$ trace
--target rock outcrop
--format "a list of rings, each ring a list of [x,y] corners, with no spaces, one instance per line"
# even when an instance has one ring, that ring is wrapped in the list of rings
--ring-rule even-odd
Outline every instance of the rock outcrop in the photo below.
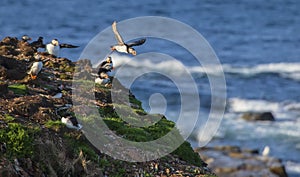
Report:
[[[272,113],[270,112],[249,112],[245,113],[242,113],[244,114],[240,117],[243,119],[249,121],[275,121],[275,119]]]
[[[287,172],[286,174],[285,168],[279,159],[272,157],[263,156],[259,154],[258,150],[241,149],[240,147],[234,146],[218,146],[214,147],[198,148],[196,151],[200,154],[203,159],[208,165],[208,167],[212,169],[219,177],[246,177],[250,176],[261,177],[287,177]]]

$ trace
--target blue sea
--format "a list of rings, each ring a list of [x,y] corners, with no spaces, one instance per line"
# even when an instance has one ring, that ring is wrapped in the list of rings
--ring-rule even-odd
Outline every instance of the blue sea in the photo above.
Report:
[[[159,16],[171,18],[182,22],[198,31],[208,42],[218,57],[225,75],[226,83],[226,109],[220,127],[208,146],[219,145],[238,145],[245,148],[253,148],[261,150],[266,146],[271,147],[270,155],[282,159],[290,176],[300,176],[300,34],[300,0],[273,0],[269,1],[249,0],[236,1],[232,0],[200,0],[181,1],[177,0],[163,1],[153,0],[135,1],[131,0],[125,1],[76,1],[62,0],[58,2],[30,0],[26,1],[2,0],[0,4],[0,23],[1,27],[0,38],[7,36],[21,37],[24,33],[35,39],[42,35],[46,43],[56,38],[63,43],[68,43],[81,46],[76,49],[63,49],[59,55],[75,61],[79,59],[84,48],[98,33],[110,26],[114,20],[120,21],[143,16]],[[183,69],[191,73],[199,91],[200,107],[200,118],[207,117],[210,111],[211,97],[211,88],[205,68],[198,63],[188,51],[170,42],[151,38],[147,40],[145,44],[136,48],[139,54],[153,51],[172,56],[185,67],[180,67],[172,60],[165,60],[145,58],[136,61],[129,55],[112,54],[116,70],[126,62],[130,68],[119,78],[126,86],[126,78],[146,67],[155,70],[162,70],[166,73],[180,73]],[[158,73],[150,73],[137,78],[134,83],[128,86],[132,91],[143,103],[144,108],[150,112],[164,113],[169,119],[176,121],[181,107],[180,94],[176,85],[172,80]],[[241,113],[251,111],[271,111],[275,117],[276,122],[247,122],[240,119]],[[198,147],[198,140],[197,133],[201,127],[203,122],[199,121],[189,139],[194,147]],[[165,110],[160,107],[161,100],[168,104]],[[185,84],[184,77],[180,82]],[[186,92],[190,91],[187,84]],[[104,59],[99,56],[99,61]],[[133,30],[138,30],[133,26]]]

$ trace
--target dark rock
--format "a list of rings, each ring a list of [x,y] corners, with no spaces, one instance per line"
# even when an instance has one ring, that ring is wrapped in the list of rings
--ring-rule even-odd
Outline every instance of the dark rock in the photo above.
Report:
[[[260,156],[256,151],[258,150],[251,150],[247,149],[245,150],[236,146],[219,146],[215,147],[198,148],[197,150],[201,156],[208,165],[208,167],[212,169],[218,176],[226,177],[237,176],[258,176],[279,177],[286,177],[287,175],[284,167],[280,159],[272,157],[268,157]]]
[[[7,76],[7,70],[4,66],[0,65],[0,78],[1,80],[5,80]]]
[[[271,166],[269,170],[273,173],[281,177],[288,177],[287,173],[286,172],[285,167],[282,165],[278,165],[280,166]]]
[[[249,121],[275,121],[275,119],[272,113],[270,112],[261,112],[263,113],[255,112],[247,112],[249,113],[244,113],[242,116],[243,119]]]
[[[16,98],[10,101],[8,105],[7,106],[8,111],[13,114],[19,115],[23,117],[30,117],[34,118],[37,122],[44,122],[52,118],[48,115],[50,114],[46,112],[51,112],[52,108],[54,107],[53,102],[45,97],[37,95],[38,96],[25,96]]]
[[[0,73],[0,77],[4,78],[2,79],[18,80],[23,79],[27,74],[27,67],[28,63],[24,61],[16,60],[15,59],[2,56],[0,56],[0,66],[1,64]]]
[[[4,45],[17,46],[18,40],[16,37],[5,37],[0,43],[2,45]]]
[[[0,176],[13,177],[17,177],[19,176],[15,169],[14,168],[13,164],[7,159],[5,158],[0,158]]]
[[[0,95],[3,95],[7,93],[8,91],[8,84],[5,83],[1,83],[0,81]]]
[[[234,152],[238,153],[242,151],[241,150],[240,147],[236,146],[217,146],[213,148],[216,150],[230,152]]]

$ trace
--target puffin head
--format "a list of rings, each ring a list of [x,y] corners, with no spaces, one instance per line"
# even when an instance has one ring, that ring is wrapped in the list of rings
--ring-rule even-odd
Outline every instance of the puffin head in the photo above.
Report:
[[[43,41],[43,37],[40,36],[38,39],[38,41]]]
[[[106,62],[111,63],[112,60],[110,56],[109,55],[106,59]]]
[[[129,48],[128,50],[130,54],[134,55],[135,56],[137,54],[134,48]]]
[[[116,50],[115,47],[116,46],[110,46],[110,47],[112,51]]]
[[[53,39],[51,42],[54,46],[58,46],[59,44],[57,39]]]
[[[27,35],[23,35],[21,39],[26,42],[27,41],[28,41],[32,39]]]

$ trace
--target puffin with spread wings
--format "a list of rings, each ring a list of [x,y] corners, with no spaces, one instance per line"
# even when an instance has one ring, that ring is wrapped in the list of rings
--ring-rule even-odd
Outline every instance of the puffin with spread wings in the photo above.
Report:
[[[117,29],[116,22],[115,20],[112,25],[112,29],[114,33],[116,39],[118,43],[118,44],[111,46],[111,50],[116,51],[122,53],[126,53],[130,54],[135,55],[137,54],[134,48],[131,47],[136,46],[138,46],[144,44],[146,40],[145,38],[129,43],[125,43],[122,38]]]
[[[53,39],[49,44],[45,45],[46,52],[50,54],[55,56],[56,58],[59,54],[59,50],[62,48],[76,48],[80,46],[77,46],[69,44],[63,44],[59,43],[57,39]]]

